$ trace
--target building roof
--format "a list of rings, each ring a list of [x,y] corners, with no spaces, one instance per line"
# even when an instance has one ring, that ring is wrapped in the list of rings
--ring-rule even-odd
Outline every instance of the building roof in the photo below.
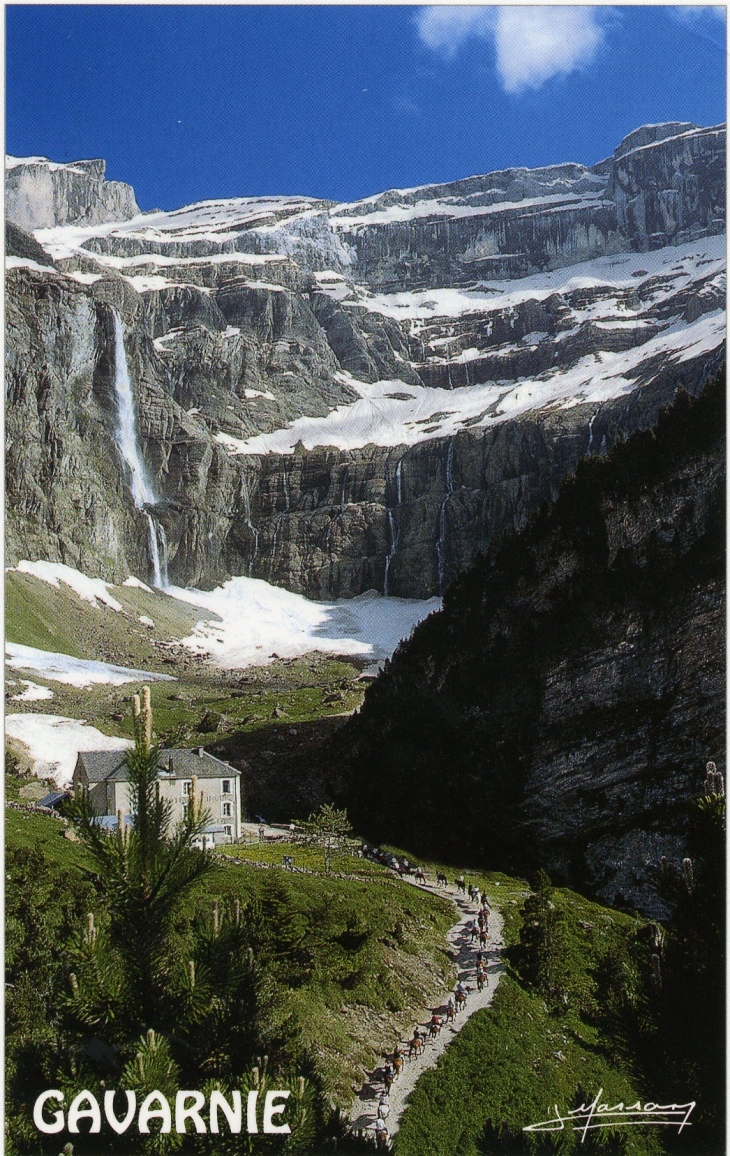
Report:
[[[199,779],[224,778],[239,776],[241,772],[227,763],[211,755],[202,749],[176,748],[161,751],[158,761],[158,773],[164,778],[172,777],[176,780],[191,779],[194,775]],[[108,750],[100,751],[79,752],[77,766],[82,766],[90,783],[109,781],[122,782],[130,780],[130,772],[126,765],[127,751]]]
[[[119,824],[117,815],[94,815],[91,820],[93,824],[98,826],[105,830],[117,830]],[[126,815],[122,817],[125,826],[134,827],[134,815]]]
[[[51,792],[38,801],[38,806],[39,806],[51,809],[61,802],[69,797],[69,792],[64,790],[51,791]]]

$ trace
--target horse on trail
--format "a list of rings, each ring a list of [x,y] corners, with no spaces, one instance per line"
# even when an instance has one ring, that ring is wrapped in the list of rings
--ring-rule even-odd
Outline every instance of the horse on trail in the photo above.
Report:
[[[463,875],[459,875],[456,880],[456,885],[459,892],[466,894],[466,885],[465,880]]]
[[[436,877],[436,882],[437,886],[442,887],[440,886],[447,887],[448,885],[448,881],[446,875],[442,872],[438,870]]]
[[[430,1038],[435,1039],[440,1033],[442,1026],[442,1019],[438,1014],[434,1014],[431,1019],[429,1027],[429,1034]]]
[[[427,877],[421,867],[415,869],[414,877],[416,882],[419,883],[426,884],[427,880]]]
[[[457,991],[455,997],[455,1003],[456,1011],[460,1011],[464,1009],[466,1005],[467,1001],[467,995],[465,991]]]

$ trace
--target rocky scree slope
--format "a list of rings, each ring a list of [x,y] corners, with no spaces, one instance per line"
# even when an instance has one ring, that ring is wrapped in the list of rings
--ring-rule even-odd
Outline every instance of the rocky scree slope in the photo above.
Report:
[[[369,589],[418,598],[438,593],[506,530],[518,528],[586,454],[602,454],[633,429],[649,426],[680,384],[696,392],[721,358],[724,340],[724,130],[679,123],[638,129],[600,164],[507,170],[444,185],[388,192],[348,206],[310,198],[278,197],[209,201],[170,212],[138,213],[130,188],[104,181],[102,161],[57,165],[39,158],[8,161],[7,358],[7,546],[10,563],[24,557],[58,560],[117,582],[132,572],[148,579],[154,566],[148,514],[153,513],[172,582],[208,586],[234,574],[249,574],[316,598],[355,595]],[[146,507],[135,506],[119,437],[119,325],[135,411],[138,452],[149,482]]]
[[[653,431],[636,433],[603,460],[584,460],[553,506],[541,509],[522,532],[511,535],[447,591],[443,609],[420,625],[367,692],[362,709],[335,735],[319,769],[365,835],[429,854],[524,871],[542,864],[556,879],[592,892],[613,905],[625,904],[658,913],[650,877],[661,856],[682,858],[682,805],[700,790],[707,758],[723,761],[725,690],[725,382],[718,375],[698,400],[682,394]]]

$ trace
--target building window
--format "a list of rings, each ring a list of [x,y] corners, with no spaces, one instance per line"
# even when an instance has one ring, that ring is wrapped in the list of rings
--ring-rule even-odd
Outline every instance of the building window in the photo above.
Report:
[[[229,825],[224,825],[224,834],[229,837],[232,836],[232,827]]]
[[[231,794],[231,780],[222,780],[222,794]]]
[[[232,810],[231,803],[225,801],[222,805],[222,815],[225,817],[232,817]]]
[[[182,792],[184,796],[190,796],[192,789],[192,780],[187,780],[182,782]]]
[[[182,805],[182,814],[184,818],[186,816],[188,812],[189,804],[187,801],[183,801],[181,807]]]

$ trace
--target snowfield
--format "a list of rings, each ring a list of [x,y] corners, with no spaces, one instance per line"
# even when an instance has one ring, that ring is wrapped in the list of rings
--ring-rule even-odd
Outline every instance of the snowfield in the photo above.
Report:
[[[6,736],[20,743],[26,748],[33,763],[33,773],[41,778],[52,778],[61,788],[70,784],[79,751],[128,749],[134,745],[130,740],[104,734],[84,721],[60,716],[28,713],[5,715]]]
[[[315,651],[334,654],[369,657],[376,661],[391,655],[400,640],[408,637],[416,624],[441,606],[441,599],[415,600],[384,597],[373,592],[351,599],[327,603],[315,602],[257,579],[236,577],[211,592],[169,586],[164,593],[218,615],[221,621],[201,621],[182,643],[191,650],[210,657],[217,666],[231,669],[265,663],[275,656],[293,657]]]
[[[458,317],[468,313],[510,308],[528,300],[544,300],[556,293],[565,295],[577,290],[638,288],[657,276],[666,280],[656,286],[656,300],[662,300],[701,277],[711,276],[724,271],[726,266],[726,236],[721,234],[676,246],[669,246],[648,252],[630,252],[598,257],[585,262],[516,279],[492,279],[469,289],[453,287],[387,294],[375,294],[362,291],[352,302],[398,320],[433,320],[440,317]],[[331,273],[318,275],[318,289],[342,297],[342,280]],[[606,317],[606,301],[576,311],[579,322],[595,315]],[[626,318],[626,310],[623,306],[617,313]]]
[[[121,612],[123,607],[109,592],[111,584],[98,579],[89,578],[79,571],[61,563],[54,562],[21,560],[17,566],[7,570],[30,575],[60,589],[60,582],[68,586],[83,600],[97,607],[99,601],[114,611]]]
[[[599,403],[634,390],[640,368],[647,360],[660,356],[677,365],[721,346],[725,339],[726,321],[724,310],[715,310],[690,323],[676,321],[657,336],[628,350],[587,355],[567,370],[548,373],[534,379],[492,382],[448,389],[410,385],[398,380],[364,383],[342,373],[343,380],[361,395],[359,401],[338,406],[323,418],[301,417],[283,429],[241,440],[219,432],[215,439],[232,454],[291,454],[300,440],[307,451],[319,446],[332,446],[351,451],[372,444],[389,447],[416,444],[430,439],[451,436],[466,428],[482,428],[549,407],[569,408],[582,403]]]
[[[50,652],[23,645],[7,642],[6,647],[6,665],[16,670],[33,672],[47,679],[79,688],[83,688],[98,684],[121,685],[132,682],[157,680],[176,681],[173,676],[118,666],[97,661],[80,659],[68,655]]]
[[[21,679],[20,682],[26,689],[12,696],[12,700],[24,702],[33,701],[51,700],[55,697],[53,692],[48,688],[26,679]]]

